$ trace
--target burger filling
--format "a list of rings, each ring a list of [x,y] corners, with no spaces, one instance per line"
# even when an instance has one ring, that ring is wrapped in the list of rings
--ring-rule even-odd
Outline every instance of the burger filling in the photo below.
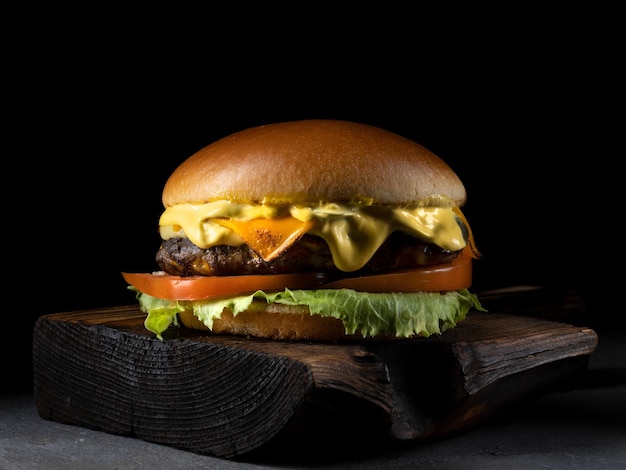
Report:
[[[334,272],[339,271],[355,274],[363,274],[446,263],[452,260],[468,243],[469,231],[458,208],[446,197],[435,197],[412,206],[392,207],[365,202],[321,204],[313,206],[248,204],[217,201],[204,204],[179,204],[166,209],[160,220],[160,233],[164,240],[157,256],[157,262],[163,271],[180,276],[205,275],[275,274],[312,271]]]
[[[284,274],[314,272],[334,273],[339,278],[403,272],[419,267],[450,264],[467,248],[477,257],[470,229],[458,207],[446,197],[435,197],[411,206],[384,206],[361,200],[350,203],[317,204],[313,206],[249,204],[218,201],[202,204],[180,204],[167,208],[159,220],[162,242],[156,260],[163,272],[180,277],[198,276],[207,281],[212,275],[221,280],[248,274]],[[268,305],[306,306],[310,314],[341,319],[348,336],[358,331],[364,337],[381,335],[401,337],[426,336],[444,331],[463,319],[470,308],[482,309],[478,299],[466,289],[430,291],[370,292],[347,288],[320,288],[272,289],[234,295],[182,300],[153,297],[134,287],[142,309],[148,314],[144,325],[159,336],[172,324],[177,324],[178,313],[189,311],[210,329],[226,308],[235,316],[259,302]]]
[[[186,238],[172,238],[164,240],[157,254],[156,260],[161,270],[173,275],[184,276],[200,275],[207,276],[218,276],[260,274],[280,274],[304,272],[316,272],[335,273],[339,278],[343,272],[336,267],[329,246],[322,238],[311,235],[303,235],[299,241],[290,247],[280,256],[267,261],[247,244],[237,246],[219,245],[204,249],[197,246]],[[390,235],[365,265],[356,271],[349,273],[349,276],[374,274],[392,270],[407,269],[447,263],[453,260],[460,251],[451,251],[445,250],[432,243],[427,243],[403,233],[395,233]]]

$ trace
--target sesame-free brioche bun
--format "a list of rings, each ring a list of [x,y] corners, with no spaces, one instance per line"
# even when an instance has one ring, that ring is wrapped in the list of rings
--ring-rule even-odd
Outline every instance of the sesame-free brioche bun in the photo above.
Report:
[[[193,330],[210,331],[215,334],[224,334],[262,338],[278,340],[313,341],[334,341],[363,339],[361,334],[347,335],[343,323],[335,318],[310,314],[307,306],[272,304],[268,305],[258,302],[252,304],[251,308],[239,313],[235,317],[228,308],[223,311],[220,318],[213,321],[211,330],[203,323],[189,310],[179,313],[179,319],[184,326]]]
[[[169,177],[162,194],[162,200],[165,207],[186,203],[197,204],[219,200],[247,203],[296,204],[351,201],[366,198],[376,204],[399,205],[418,202],[429,197],[446,196],[459,206],[465,204],[466,192],[462,182],[449,166],[437,156],[419,144],[396,134],[373,126],[338,120],[303,120],[265,125],[244,130],[225,137],[203,148],[184,161]]]

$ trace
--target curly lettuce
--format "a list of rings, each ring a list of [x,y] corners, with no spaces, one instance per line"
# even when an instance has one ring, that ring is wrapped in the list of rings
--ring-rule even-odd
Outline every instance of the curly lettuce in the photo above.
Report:
[[[456,326],[458,322],[464,320],[468,311],[472,308],[485,312],[476,295],[470,293],[467,289],[445,292],[395,293],[368,293],[345,289],[289,290],[271,293],[259,291],[246,295],[226,298],[208,299],[192,301],[175,301],[156,298],[141,292],[131,286],[130,289],[136,292],[141,310],[147,314],[144,324],[146,328],[162,340],[162,335],[171,325],[178,326],[177,314],[186,310],[192,310],[196,317],[211,329],[214,320],[220,318],[224,309],[228,309],[235,315],[249,308],[253,302],[277,303],[287,305],[306,305],[311,313],[338,319],[343,322],[346,334],[350,335],[359,332],[365,337],[386,335],[406,338],[414,336],[428,336],[441,333]]]

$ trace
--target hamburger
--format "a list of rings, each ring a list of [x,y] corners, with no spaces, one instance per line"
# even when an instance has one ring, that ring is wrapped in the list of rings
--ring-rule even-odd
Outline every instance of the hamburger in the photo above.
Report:
[[[460,209],[466,201],[466,189],[457,175],[443,160],[416,142],[375,126],[346,121],[314,119],[270,124],[242,130],[211,143],[182,162],[166,181],[162,194],[164,210],[159,220],[160,245],[155,260],[159,269],[150,273],[122,273],[146,315],[145,327],[161,339],[169,328],[184,327],[207,332],[283,340],[335,341],[355,339],[406,338],[438,334],[457,325],[472,308],[483,310],[476,295],[468,291],[472,281],[472,262],[479,257],[469,224]]]

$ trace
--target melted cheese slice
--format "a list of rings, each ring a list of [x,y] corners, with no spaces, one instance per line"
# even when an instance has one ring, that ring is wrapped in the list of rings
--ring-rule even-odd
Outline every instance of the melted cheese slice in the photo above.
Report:
[[[226,227],[236,233],[249,246],[266,261],[270,261],[275,258],[297,241],[303,235],[313,227],[316,223],[312,219],[304,222],[290,216],[287,216],[276,219],[253,219],[248,221],[244,221],[231,219],[212,219],[214,223]]]
[[[346,272],[354,271],[364,266],[393,231],[401,231],[450,251],[459,251],[467,245],[457,220],[459,209],[448,201],[442,200],[438,206],[420,205],[408,207],[395,207],[353,204],[321,204],[314,207],[235,204],[225,201],[217,201],[204,204],[181,204],[167,208],[160,218],[160,232],[163,239],[175,237],[187,237],[196,245],[203,248],[224,244],[234,246],[247,244],[267,261],[273,259],[307,233],[319,236],[327,242],[336,266]]]

